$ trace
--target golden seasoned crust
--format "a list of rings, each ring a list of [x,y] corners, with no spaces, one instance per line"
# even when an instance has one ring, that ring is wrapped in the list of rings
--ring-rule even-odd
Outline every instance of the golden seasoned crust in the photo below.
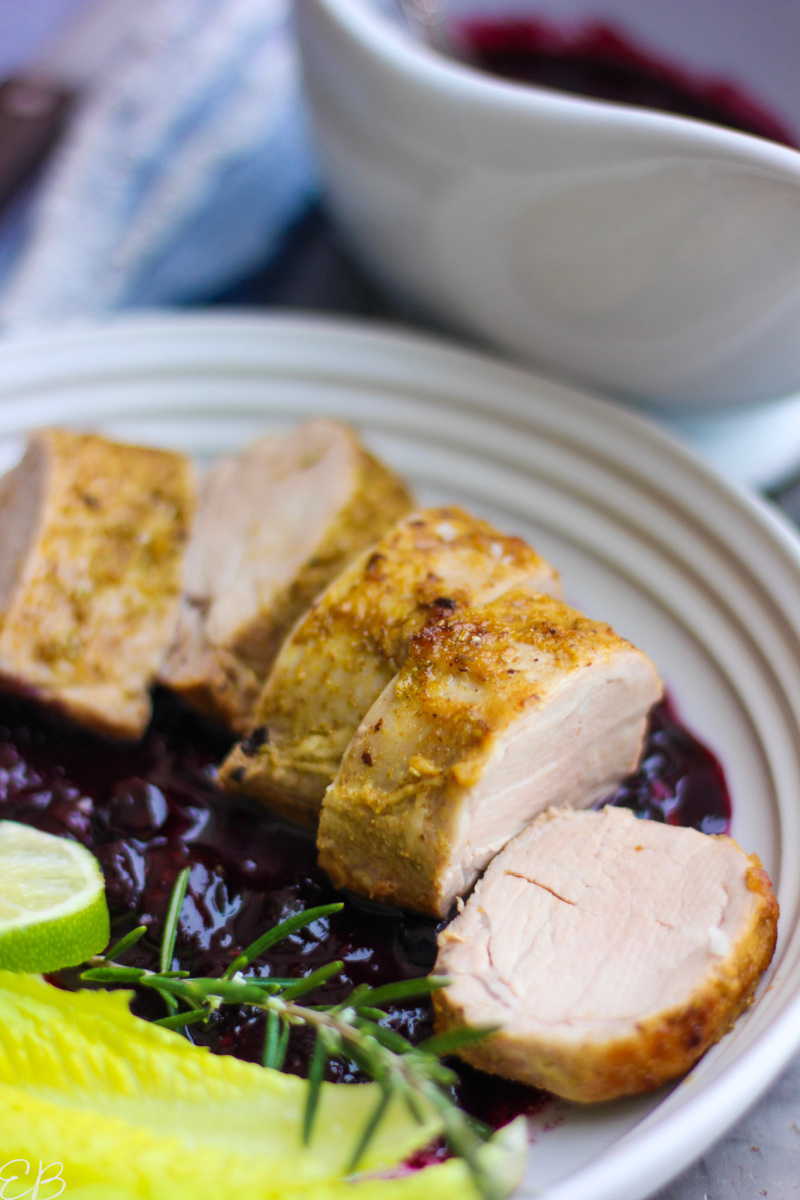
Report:
[[[337,521],[329,526],[312,559],[305,563],[300,574],[292,585],[291,601],[295,611],[294,615],[286,618],[279,644],[300,615],[307,610],[312,601],[352,560],[357,554],[376,541],[412,508],[413,498],[405,484],[393,473],[362,447],[358,443],[359,481],[346,508],[342,510]]]
[[[543,575],[555,583],[556,574],[530,546],[518,537],[503,535],[486,522],[452,506],[423,510],[398,523],[349,574],[341,577],[321,603],[311,611],[296,636],[297,643],[306,645],[347,632],[353,654],[365,643],[384,658],[393,675],[405,660],[409,640],[429,618],[452,612],[475,602],[477,593],[487,599],[508,587],[510,581]]]
[[[525,716],[545,709],[568,679],[625,651],[639,659],[653,682],[652,694],[637,719],[642,731],[647,707],[657,699],[661,687],[648,660],[607,625],[593,621],[553,598],[517,587],[487,604],[433,619],[411,640],[405,665],[367,715],[348,748],[337,777],[325,795],[318,837],[320,862],[335,884],[377,899],[445,916],[454,898],[446,881],[468,791],[478,784],[501,737]]]
[[[220,770],[223,787],[258,797],[270,808],[306,824],[315,824],[324,792],[336,774],[344,751],[365,712],[404,662],[410,639],[425,625],[476,601],[489,599],[517,583],[530,580],[532,588],[559,590],[556,572],[521,539],[501,534],[490,525],[453,506],[424,510],[400,521],[379,543],[366,552],[334,581],[295,629],[281,651],[253,716],[262,740],[255,753],[247,740],[233,751]]]
[[[226,599],[224,593],[198,606],[185,597],[175,643],[162,672],[162,681],[195,708],[241,735],[253,726],[253,710],[270,669],[287,634],[317,596],[359,552],[379,538],[412,504],[410,493],[397,476],[365,450],[352,430],[333,422],[313,422],[300,427],[285,439],[267,438],[250,449],[266,481],[277,489],[291,469],[307,489],[306,471],[323,459],[333,440],[341,463],[343,451],[347,454],[346,487],[341,477],[334,481],[345,503],[322,494],[319,502],[334,505],[318,541],[310,544],[308,557],[277,586],[282,563],[278,561],[262,580],[258,574],[279,551],[262,549],[249,590],[260,599],[234,629],[221,640],[208,634],[204,609]],[[266,518],[268,524],[286,517],[280,511],[256,512],[245,509],[246,525],[231,535],[241,541],[241,576],[230,590],[241,589],[253,552],[248,542],[250,531]],[[276,489],[268,505],[274,508],[289,499]],[[256,458],[261,447],[267,446],[272,457],[266,463]],[[283,461],[275,461],[275,448],[287,441]],[[226,488],[236,487],[236,475],[226,472]],[[230,498],[241,514],[241,496],[226,497],[223,489],[223,500]],[[212,510],[205,520],[216,518]]]
[[[582,1039],[556,1041],[546,1030],[532,1030],[527,1037],[501,1029],[482,1042],[458,1051],[459,1055],[478,1069],[547,1090],[572,1102],[593,1103],[652,1090],[687,1073],[703,1054],[730,1030],[740,1014],[752,1003],[758,984],[771,961],[776,945],[779,908],[767,875],[755,854],[750,857],[746,883],[756,899],[748,922],[730,950],[686,1001],[637,1022],[634,1031],[604,1039],[597,1033]],[[469,1023],[462,1008],[453,1001],[447,988],[432,994],[438,1034]]]
[[[181,588],[183,558],[194,508],[195,491],[192,467],[183,455],[111,442],[98,436],[48,429],[33,435],[25,459],[5,483],[5,521],[23,520],[27,537],[11,575],[3,581],[4,608],[0,630],[0,672],[4,686],[34,694],[99,732],[122,737],[139,737],[148,722],[150,710],[148,692],[172,630]],[[35,526],[31,521],[31,505],[36,511]]]
[[[395,690],[397,699],[446,727],[446,740],[434,738],[432,763],[455,770],[458,783],[469,783],[476,761],[482,762],[483,748],[497,726],[507,724],[509,711],[543,706],[553,688],[560,686],[564,672],[577,670],[630,645],[606,624],[595,622],[548,595],[531,596],[527,590],[513,588],[491,604],[428,624],[410,644],[406,668],[397,680]],[[452,686],[453,678],[469,679],[476,703]]]

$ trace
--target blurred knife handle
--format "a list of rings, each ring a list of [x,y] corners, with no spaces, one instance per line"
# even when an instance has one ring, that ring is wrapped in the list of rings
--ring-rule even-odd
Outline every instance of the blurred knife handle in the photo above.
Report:
[[[65,128],[74,94],[35,76],[20,75],[0,83],[0,211],[15,193],[31,176],[53,147]]]

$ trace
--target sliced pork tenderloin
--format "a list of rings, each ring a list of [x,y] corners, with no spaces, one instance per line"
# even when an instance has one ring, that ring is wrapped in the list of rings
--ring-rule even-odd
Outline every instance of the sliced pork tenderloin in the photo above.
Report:
[[[522,539],[502,535],[490,525],[455,507],[422,510],[403,519],[376,545],[362,555],[322,595],[292,633],[280,653],[255,712],[256,730],[229,755],[221,770],[222,786],[256,796],[278,813],[305,824],[316,824],[324,792],[337,773],[343,755],[363,716],[404,662],[411,637],[426,623],[473,603],[488,600],[519,583],[535,591],[558,591],[557,574]]]
[[[729,838],[638,819],[627,810],[607,807],[597,813],[551,810],[538,818],[494,859],[459,916],[440,934],[436,973],[450,976],[452,983],[434,996],[438,1032],[462,1026],[501,1026],[485,1041],[459,1051],[472,1065],[580,1102],[602,1101],[651,1089],[686,1073],[711,1045],[724,1035],[750,1002],[775,949],[778,907],[765,871]]]
[[[143,733],[150,716],[149,690],[173,633],[181,589],[184,556],[195,502],[195,486],[191,464],[181,455],[108,441],[100,437],[50,429],[32,435],[22,462],[0,481],[0,687],[35,696],[97,732],[119,738],[137,738]]]
[[[186,702],[241,734],[249,727],[252,708],[284,637],[314,598],[359,551],[379,538],[411,504],[409,493],[397,477],[367,452],[350,429],[329,421],[312,421],[286,435],[265,437],[238,455],[223,460],[205,478],[187,560],[187,578],[176,637],[161,673],[161,682],[181,695]]]
[[[500,849],[539,813],[551,805],[587,806],[607,793],[637,766],[650,709],[663,693],[656,671],[646,656],[604,624],[592,621],[555,599],[515,587],[492,602],[432,621],[412,640],[405,665],[369,710],[348,748],[336,779],[324,797],[318,836],[321,863],[337,886],[383,901],[444,917]]]

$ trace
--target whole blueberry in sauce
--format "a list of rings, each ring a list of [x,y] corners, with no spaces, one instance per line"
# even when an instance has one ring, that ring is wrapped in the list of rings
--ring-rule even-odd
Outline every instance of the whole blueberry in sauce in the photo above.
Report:
[[[54,834],[75,838],[94,851],[105,873],[114,940],[140,922],[149,928],[146,937],[124,958],[127,964],[157,969],[162,928],[174,881],[185,865],[190,868],[189,885],[180,920],[174,964],[200,975],[219,975],[238,952],[271,925],[301,910],[341,899],[317,866],[313,836],[270,817],[261,806],[222,793],[215,785],[215,767],[230,746],[227,737],[190,714],[165,692],[156,694],[153,724],[137,746],[117,746],[57,722],[32,704],[11,698],[0,699],[0,819],[19,820]],[[425,974],[433,967],[438,923],[433,919],[347,898],[342,912],[316,922],[267,952],[254,967],[262,976],[302,976],[334,958],[344,960],[344,972],[308,1000],[335,1003],[361,982],[376,985]],[[640,772],[623,783],[609,802],[632,808],[639,816],[714,832],[727,831],[731,808],[723,772],[715,757],[683,727],[667,701],[653,712]],[[527,1088],[461,1067],[460,1101],[479,1118],[496,1125],[542,1105],[542,1095]],[[264,1014],[224,1007],[206,1029],[191,1028],[190,1036],[213,1050],[260,1062],[263,1050]],[[432,1014],[427,1002],[396,1006],[387,1021],[414,1041],[432,1032]],[[293,1034],[286,1068],[302,1074],[308,1065],[309,1037],[301,1029]],[[165,1014],[155,993],[137,998],[134,1011],[151,1018]],[[332,1080],[359,1079],[356,1069],[333,1062],[328,1071]],[[63,973],[56,982],[77,987],[77,973]]]

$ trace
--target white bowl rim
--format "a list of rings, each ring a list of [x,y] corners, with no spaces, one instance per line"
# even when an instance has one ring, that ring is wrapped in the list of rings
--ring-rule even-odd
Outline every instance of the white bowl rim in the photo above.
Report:
[[[652,109],[562,93],[492,75],[450,58],[417,41],[368,0],[295,0],[298,10],[314,3],[325,11],[353,41],[397,73],[414,78],[417,84],[455,99],[478,102],[488,109],[541,113],[568,124],[614,126],[616,131],[659,139],[665,150],[679,148],[702,155],[723,154],[729,159],[737,159],[750,166],[788,172],[800,180],[800,151],[780,143],[691,117],[675,115]]]

